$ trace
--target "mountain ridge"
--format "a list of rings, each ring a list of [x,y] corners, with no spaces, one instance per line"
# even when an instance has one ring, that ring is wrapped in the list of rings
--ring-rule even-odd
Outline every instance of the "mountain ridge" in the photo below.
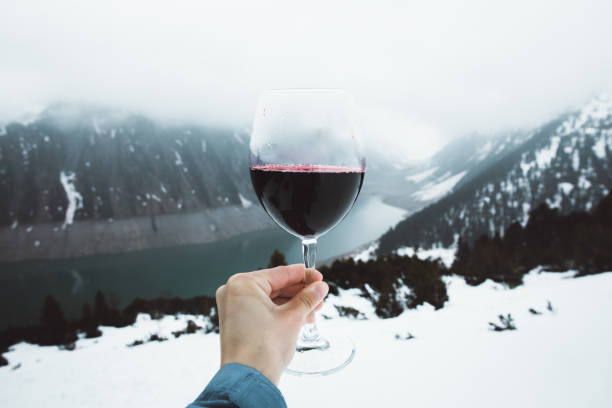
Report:
[[[574,210],[590,210],[612,187],[612,129],[612,101],[606,97],[599,97],[584,106],[581,110],[562,115],[540,127],[518,147],[489,165],[445,197],[413,214],[381,237],[378,254],[388,253],[402,246],[416,246],[451,245],[459,235],[469,242],[473,242],[481,234],[503,234],[504,230],[515,221],[526,223],[529,210],[544,202],[564,213]]]

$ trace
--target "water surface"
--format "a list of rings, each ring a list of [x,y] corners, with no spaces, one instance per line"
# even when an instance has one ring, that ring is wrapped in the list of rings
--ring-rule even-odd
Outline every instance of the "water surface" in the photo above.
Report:
[[[271,254],[275,248],[284,253],[289,263],[301,262],[301,248],[299,240],[279,228],[241,234],[230,239],[213,243],[154,249],[122,254],[93,256],[64,260],[29,261],[0,265],[0,330],[10,325],[17,326],[37,322],[44,296],[50,293],[57,297],[64,309],[65,314],[71,318],[79,316],[83,302],[88,301],[92,307],[93,298],[97,290],[102,290],[111,306],[122,308],[136,297],[151,298],[162,296],[190,297],[205,294],[210,295],[234,273],[248,271],[267,266]],[[379,197],[361,196],[352,211],[340,225],[319,240],[318,259],[323,260],[342,255],[378,237],[403,218],[405,211],[385,204]]]

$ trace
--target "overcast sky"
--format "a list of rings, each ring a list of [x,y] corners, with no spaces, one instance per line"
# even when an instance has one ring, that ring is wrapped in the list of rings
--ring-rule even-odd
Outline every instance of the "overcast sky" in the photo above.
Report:
[[[375,138],[384,141],[376,146],[392,146],[407,157],[420,158],[431,154],[450,138],[474,131],[487,132],[508,128],[526,128],[540,124],[565,109],[580,105],[596,94],[612,90],[612,23],[612,1],[381,1],[243,1],[101,1],[94,7],[87,1],[14,0],[0,2],[0,119],[7,120],[58,100],[91,102],[137,110],[167,118],[249,126],[259,92],[265,88],[302,87],[341,87],[351,91],[362,110],[363,129],[370,146]]]

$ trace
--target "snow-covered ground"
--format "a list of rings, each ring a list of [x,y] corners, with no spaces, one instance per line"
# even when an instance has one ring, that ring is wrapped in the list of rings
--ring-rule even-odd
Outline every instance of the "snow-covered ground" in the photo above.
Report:
[[[527,275],[523,286],[510,290],[488,281],[477,287],[470,287],[457,277],[447,278],[449,300],[443,309],[436,311],[428,305],[407,311],[394,319],[377,319],[368,301],[356,296],[356,290],[345,291],[338,297],[330,297],[321,313],[337,317],[333,304],[353,306],[365,313],[369,320],[332,319],[320,321],[321,332],[331,326],[344,330],[357,344],[357,353],[353,362],[341,372],[327,377],[283,377],[280,386],[290,407],[365,407],[380,406],[451,407],[612,407],[612,347],[612,272],[575,279],[571,273],[540,273],[536,270]],[[134,326],[121,329],[103,328],[104,336],[98,339],[79,340],[75,352],[20,343],[5,355],[11,365],[0,369],[0,399],[3,407],[182,407],[196,397],[218,367],[218,334],[193,334],[174,339],[171,332],[185,327],[188,316],[166,317],[158,321],[141,316]],[[511,313],[517,327],[516,331],[493,332],[488,330],[488,322],[495,322],[501,313]],[[170,338],[163,343],[153,342],[135,347],[125,347],[130,342],[147,337],[152,332]],[[396,334],[404,336],[409,332],[416,338],[398,341]],[[542,315],[530,314],[529,308],[537,309]],[[549,300],[555,311],[546,310]]]
[[[450,268],[454,260],[457,247],[454,245],[448,248],[440,247],[436,247],[429,249],[420,249],[416,252],[419,259],[424,260],[429,259],[433,260],[438,259],[448,268]],[[375,253],[379,245],[378,241],[374,241],[366,248],[350,256],[356,261],[361,261],[366,262],[375,258]],[[413,256],[415,252],[414,248],[410,247],[401,247],[395,251],[398,255],[405,256]]]
[[[420,249],[416,251],[416,254],[419,259],[424,260],[429,259],[433,260],[437,259],[441,260],[444,265],[448,268],[450,268],[454,260],[457,247],[453,246],[448,248],[438,247],[427,249]],[[415,252],[414,248],[410,247],[402,247],[396,250],[396,254],[403,256],[413,256]]]
[[[457,183],[464,177],[468,170],[466,170],[451,176],[444,176],[434,181],[427,184],[421,189],[413,194],[418,200],[425,201],[432,200],[440,198],[450,192]]]

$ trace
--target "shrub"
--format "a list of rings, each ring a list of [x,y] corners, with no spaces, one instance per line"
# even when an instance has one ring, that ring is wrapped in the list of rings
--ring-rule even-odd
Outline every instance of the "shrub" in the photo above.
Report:
[[[334,305],[334,306],[338,313],[340,317],[346,317],[361,320],[365,320],[367,319],[365,315],[363,313],[356,309],[352,307],[348,306],[342,306]]]
[[[505,316],[501,314],[498,317],[500,321],[500,324],[492,323],[494,322],[489,322],[489,330],[493,331],[497,331],[516,330],[516,326],[514,325],[514,321],[510,313]]]
[[[364,262],[360,261],[356,262],[351,258],[341,259],[334,261],[331,266],[322,266],[320,270],[329,284],[331,294],[339,294],[338,289],[360,288],[363,297],[371,301],[375,309],[375,313],[380,317],[387,318],[397,316],[406,308],[414,308],[426,302],[430,303],[437,309],[442,307],[448,298],[445,285],[441,278],[448,271],[439,261],[421,260],[416,257],[410,257],[391,255]],[[400,296],[403,286],[411,289],[409,296]]]
[[[269,261],[268,268],[273,268],[279,266],[287,265],[284,254],[282,253],[277,249],[275,249],[271,256]]]
[[[95,338],[101,336],[102,332],[98,328],[98,323],[94,320],[89,303],[85,302],[82,307],[82,312],[81,317],[79,323],[79,329],[85,332],[86,338]]]
[[[70,327],[64,317],[63,312],[59,303],[53,295],[48,295],[41,310],[40,325],[40,332],[38,342],[41,345],[61,345],[70,343],[77,340],[75,330]]]

